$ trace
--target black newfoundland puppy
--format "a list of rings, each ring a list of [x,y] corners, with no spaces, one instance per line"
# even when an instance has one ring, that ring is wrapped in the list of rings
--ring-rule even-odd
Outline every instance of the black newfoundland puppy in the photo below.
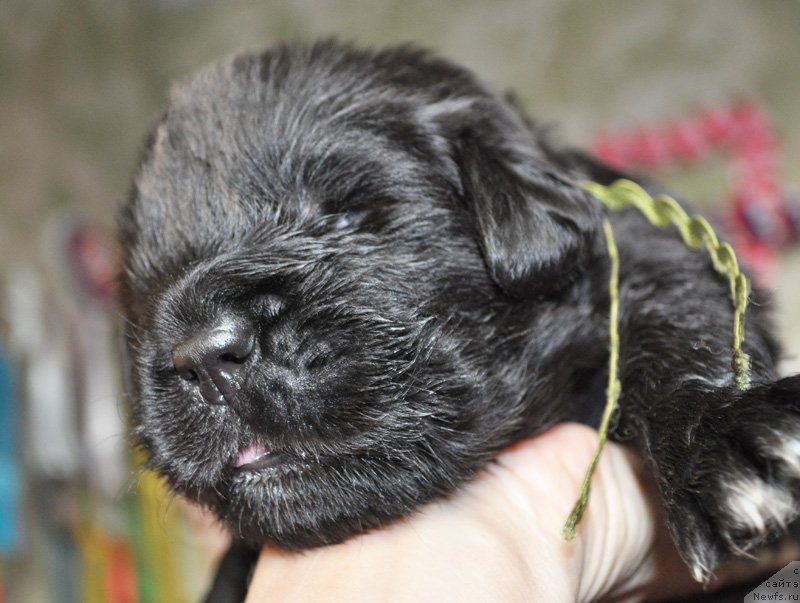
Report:
[[[122,291],[137,438],[149,455],[149,463],[179,493],[213,510],[234,535],[253,547],[268,543],[292,549],[324,545],[385,524],[460,486],[506,445],[568,419],[595,424],[604,402],[608,351],[608,264],[601,227],[603,206],[578,185],[583,178],[607,184],[621,175],[581,153],[553,148],[511,102],[493,93],[469,71],[406,46],[372,53],[328,42],[310,47],[280,47],[262,54],[243,54],[215,65],[174,89],[167,112],[152,134],[120,222],[124,261]],[[745,393],[736,388],[730,360],[732,312],[727,282],[716,274],[705,254],[687,250],[674,231],[657,230],[634,211],[610,214],[621,253],[621,410],[613,435],[632,439],[651,462],[676,544],[698,577],[705,577],[722,559],[760,544],[797,516],[800,473],[800,377],[775,380],[776,350],[761,303],[754,303],[747,319],[746,350],[753,358],[754,385]]]

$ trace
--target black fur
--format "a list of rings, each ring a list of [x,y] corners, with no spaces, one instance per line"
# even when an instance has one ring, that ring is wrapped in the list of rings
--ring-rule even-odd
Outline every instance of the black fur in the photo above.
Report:
[[[136,434],[155,468],[175,490],[213,510],[235,535],[255,547],[266,542],[293,549],[329,544],[382,525],[459,486],[507,444],[564,420],[596,416],[602,405],[607,356],[607,264],[600,227],[602,208],[577,183],[585,178],[609,182],[620,175],[581,153],[553,149],[512,104],[491,92],[468,71],[406,46],[373,53],[325,43],[242,55],[210,67],[174,90],[169,109],[151,137],[120,223],[124,257],[122,295],[131,363]],[[769,334],[761,295],[748,314],[746,350],[753,356],[756,387],[744,394],[735,389],[730,361],[732,314],[726,280],[718,277],[703,253],[687,251],[675,233],[656,229],[633,211],[611,215],[621,253],[622,410],[615,435],[632,437],[650,459],[668,511],[670,527],[685,559],[702,576],[731,554],[754,547],[794,516],[790,513],[750,526],[726,501],[726,485],[744,475],[796,499],[798,475],[779,447],[800,437],[800,380],[774,381],[775,345]],[[174,367],[174,350],[231,321],[253,335],[253,350],[220,378],[198,377],[217,397],[213,399]],[[255,441],[284,456],[278,467],[251,471],[233,469],[239,451]]]

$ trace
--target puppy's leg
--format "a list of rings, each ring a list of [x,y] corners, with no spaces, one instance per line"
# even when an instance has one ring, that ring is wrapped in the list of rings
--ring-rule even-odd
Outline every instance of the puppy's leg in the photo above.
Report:
[[[636,418],[644,445],[655,464],[655,471],[666,505],[670,530],[684,558],[690,565],[696,578],[707,578],[714,567],[727,558],[753,549],[782,530],[800,511],[800,378],[796,376],[771,383],[757,385],[744,393],[731,388],[707,389],[697,382],[689,384],[653,409],[648,416]]]
[[[665,502],[669,527],[681,553],[698,579],[707,579],[714,567],[727,558],[750,551],[781,531],[800,512],[800,376],[776,380],[772,370],[774,350],[756,304],[749,315],[746,348],[753,360],[753,386],[745,391],[737,390],[730,361],[732,313],[725,285],[698,264],[681,285],[674,269],[655,265],[639,266],[622,290],[622,306],[626,312],[621,321],[622,430],[631,429],[652,462],[657,482]]]

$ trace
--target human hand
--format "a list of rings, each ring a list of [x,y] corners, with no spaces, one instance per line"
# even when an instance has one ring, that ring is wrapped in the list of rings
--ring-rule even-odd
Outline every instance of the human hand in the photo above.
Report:
[[[576,424],[562,424],[506,450],[471,483],[450,498],[431,503],[412,516],[377,531],[353,538],[342,544],[299,553],[264,548],[254,573],[247,601],[424,601],[593,601],[601,598],[636,601],[684,596],[701,590],[677,555],[660,513],[657,497],[642,475],[635,455],[623,446],[608,443],[594,476],[591,500],[575,541],[567,544],[560,532],[578,493],[583,476],[597,443],[597,432]],[[777,557],[733,564],[720,570],[710,589],[781,566],[797,556],[797,550],[787,550]]]

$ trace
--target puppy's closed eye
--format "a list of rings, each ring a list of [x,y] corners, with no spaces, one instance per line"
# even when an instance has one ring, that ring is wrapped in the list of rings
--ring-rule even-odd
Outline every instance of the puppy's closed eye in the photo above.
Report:
[[[359,211],[354,209],[350,209],[338,214],[334,217],[333,226],[335,230],[343,230],[357,225],[365,213],[363,210]]]
[[[343,195],[325,200],[320,206],[325,219],[333,230],[342,230],[358,228],[369,217],[370,213],[377,211],[379,202],[374,199],[373,194],[369,187],[364,186]]]
[[[333,231],[358,232],[375,234],[380,232],[386,225],[390,218],[388,214],[394,211],[394,201],[386,196],[363,194],[351,198],[344,202],[325,204],[332,209],[325,219]]]

